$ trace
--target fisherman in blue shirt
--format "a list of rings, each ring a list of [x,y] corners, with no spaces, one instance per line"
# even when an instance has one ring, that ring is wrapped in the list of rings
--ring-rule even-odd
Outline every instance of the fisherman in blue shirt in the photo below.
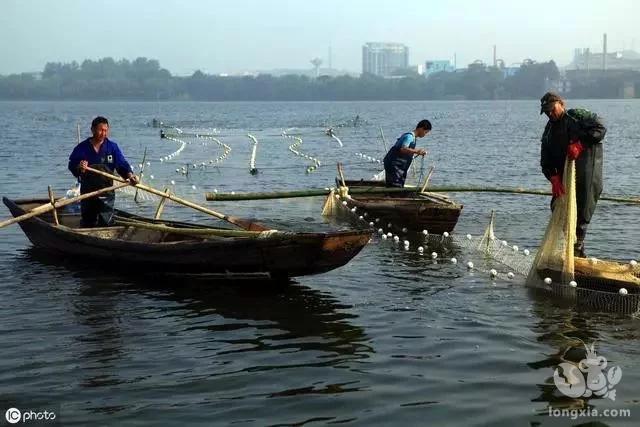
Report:
[[[427,135],[432,128],[431,123],[427,120],[421,120],[418,124],[413,132],[409,132],[402,134],[388,152],[384,158],[385,179],[387,187],[404,187],[405,182],[408,170],[412,162],[414,156],[424,156],[427,152],[423,149],[416,149],[416,138],[421,138]]]
[[[80,180],[81,184],[80,193],[84,194],[111,186],[112,180],[85,170],[89,166],[113,174],[114,170],[132,184],[136,184],[140,181],[135,174],[116,143],[108,139],[109,125],[107,118],[99,116],[93,120],[91,125],[92,137],[83,141],[76,146],[70,156],[68,167],[72,174]],[[82,227],[108,226],[112,224],[113,210],[115,198],[115,192],[111,191],[100,196],[82,200],[81,205]]]

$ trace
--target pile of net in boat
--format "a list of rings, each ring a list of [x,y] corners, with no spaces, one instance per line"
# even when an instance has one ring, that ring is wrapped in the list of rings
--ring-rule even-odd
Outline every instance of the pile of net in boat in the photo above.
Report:
[[[481,252],[485,256],[506,266],[516,273],[526,277],[526,286],[545,291],[556,297],[570,300],[580,307],[604,311],[640,315],[640,267],[636,261],[619,262],[594,258],[583,258],[574,256],[574,245],[576,241],[577,208],[576,201],[575,161],[566,161],[564,176],[565,195],[556,199],[554,209],[540,246],[534,258],[526,251],[519,251],[517,246],[508,246],[506,242],[497,239],[494,233],[494,216],[479,242],[475,242],[455,236],[452,243]]]
[[[576,241],[576,227],[577,219],[575,162],[567,160],[563,176],[566,193],[555,201],[554,209],[543,239],[526,281],[527,286],[545,289],[564,297],[574,299],[578,303],[618,312],[637,312],[640,300],[640,268],[636,262],[619,262],[594,258],[583,258],[574,256],[574,245]]]

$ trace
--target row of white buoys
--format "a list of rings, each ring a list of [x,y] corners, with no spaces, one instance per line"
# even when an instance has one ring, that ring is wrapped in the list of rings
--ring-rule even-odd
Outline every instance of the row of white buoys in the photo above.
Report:
[[[343,144],[339,137],[334,134],[332,134],[331,137],[333,139],[338,143],[339,147],[343,147]]]
[[[171,136],[166,136],[165,139],[175,142],[179,143],[181,145],[180,146],[177,150],[170,154],[160,158],[160,162],[164,162],[169,161],[176,157],[180,155],[187,145],[185,141],[179,139]]]
[[[120,193],[131,196],[135,196],[137,191],[137,196],[136,201],[143,201],[154,200],[154,196],[148,193],[143,191],[139,191],[133,187],[127,186],[116,190]],[[133,171],[137,173],[140,178],[146,180],[146,179],[153,180],[155,176],[145,174],[150,171],[148,169],[151,165],[151,161],[144,162],[146,163],[132,164],[130,165]]]
[[[317,168],[321,166],[321,162],[318,158],[311,156],[300,151],[298,148],[303,142],[302,138],[297,136],[289,135],[283,131],[283,137],[289,139],[293,139],[295,142],[291,144],[288,148],[294,155],[301,157],[312,162],[312,164],[306,168],[306,173],[311,173],[318,169]]]
[[[411,248],[411,242],[405,238],[403,239],[399,234],[395,234],[390,231],[387,232],[381,227],[377,229],[377,233],[382,240],[392,240],[396,246],[401,244],[405,251],[409,251]],[[362,221],[366,221],[368,214],[367,212],[360,213],[356,207],[349,208],[348,202],[349,196],[347,196],[345,200],[342,201],[342,205],[352,214],[358,217],[358,220]],[[380,218],[375,218],[375,220],[368,223],[369,227],[373,229],[381,222]],[[431,252],[431,260],[436,261],[439,257],[437,252]],[[418,254],[424,255],[425,249],[423,246],[418,246],[417,249]],[[441,241],[445,241],[446,239],[450,239],[450,234],[445,232],[441,237]],[[403,234],[407,234],[409,230],[405,227],[401,227],[401,231]],[[458,262],[456,258],[451,258],[450,261],[454,266]],[[393,224],[389,222],[386,227],[390,230],[394,228]],[[427,239],[429,235],[427,230],[423,230],[423,234]],[[340,195],[336,193],[336,198],[341,199]]]
[[[410,241],[405,238],[402,238],[400,233],[395,234],[391,230],[400,228],[390,223],[386,223],[386,228],[391,231],[385,232],[384,227],[375,225],[380,223],[380,219],[376,217],[375,221],[369,221],[368,226],[375,230],[377,227],[377,233],[382,240],[391,240],[395,245],[403,247],[407,251],[411,250],[412,245]],[[463,239],[456,238],[446,231],[441,235],[431,235],[426,229],[421,232],[426,243],[431,242],[439,244],[446,244],[457,241],[463,245],[470,245],[474,239],[472,235],[468,233]],[[360,221],[365,221],[367,216],[367,212],[360,212],[357,207],[349,207],[348,196],[341,202],[343,206]],[[521,253],[528,257],[531,253],[527,250],[520,251],[517,245],[509,246],[508,242],[503,240],[496,242],[502,250],[507,250],[513,253]],[[490,278],[505,277],[510,280],[514,279],[516,275],[512,270],[505,273],[499,273],[495,268],[488,271]],[[471,261],[466,261],[464,264],[468,270],[476,270],[475,264]],[[419,255],[424,256],[426,251],[424,246],[419,245],[415,248]],[[433,252],[430,254],[433,261],[440,259],[441,254]],[[455,257],[449,258],[450,264],[457,265],[458,261]],[[399,230],[404,234],[408,233],[407,227],[403,227]],[[341,198],[339,194],[335,194],[337,199]],[[444,255],[442,259],[447,259]]]
[[[425,242],[432,242],[440,244],[447,244],[456,241],[463,246],[468,245],[473,241],[473,235],[468,234],[461,239],[460,238],[456,238],[446,231],[441,235],[431,235],[426,229],[422,231]],[[488,272],[490,277],[493,279],[504,276],[495,269],[490,269]],[[466,261],[464,264],[468,270],[476,270],[475,264],[471,261]],[[506,278],[510,280],[514,279],[516,275],[513,271],[508,271],[506,274]],[[420,255],[424,255],[425,250],[423,246],[418,246],[418,252]],[[439,255],[435,251],[430,255],[433,260],[437,259]],[[451,264],[458,264],[457,258],[453,257],[450,260]],[[510,249],[514,252],[518,252],[519,248],[513,245]],[[499,243],[503,248],[509,245],[504,241]],[[522,252],[528,256],[530,253],[527,249]]]
[[[343,147],[343,144],[339,137],[336,135],[334,133],[332,128],[329,128],[325,133],[333,139],[338,143],[339,147]]]
[[[381,160],[367,155],[363,153],[357,152],[355,153],[356,157],[358,157],[371,163],[375,163],[380,164],[383,162]]]
[[[385,179],[386,172],[383,170],[378,173],[373,175],[371,179],[374,181],[384,181]]]
[[[151,167],[151,163],[152,162],[148,161],[144,164],[141,163],[137,165],[131,165],[131,166],[134,171],[137,169],[140,176],[143,172],[147,172],[150,170],[147,168]],[[144,177],[148,177],[152,180],[154,179],[154,175],[148,175],[145,173]],[[129,187],[123,187],[126,188],[131,188]],[[146,169],[145,171],[145,167],[146,165]]]
[[[246,135],[251,139],[252,143],[252,150],[250,158],[250,173],[254,176],[257,172],[256,163],[256,157],[258,141],[257,140],[253,135],[249,134]]]
[[[623,288],[619,288],[618,293],[618,294],[622,296],[626,296],[628,295],[628,291],[627,289],[622,287]],[[553,282],[551,278],[547,277],[542,281],[548,286],[551,286]],[[575,289],[578,285],[576,281],[573,280],[568,283],[568,286]]]
[[[222,154],[214,159],[209,160],[209,165],[217,165],[223,162],[230,154],[232,150],[230,146],[224,143],[218,139],[210,135],[200,135],[199,138],[205,138],[217,144],[223,150]]]

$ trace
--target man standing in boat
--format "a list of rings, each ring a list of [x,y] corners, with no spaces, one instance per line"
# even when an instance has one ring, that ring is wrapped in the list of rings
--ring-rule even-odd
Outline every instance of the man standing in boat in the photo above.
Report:
[[[77,145],[72,152],[69,159],[68,168],[74,176],[80,179],[81,185],[80,192],[83,194],[102,189],[112,185],[112,181],[102,176],[86,171],[87,166],[113,174],[114,170],[133,185],[139,182],[138,178],[133,172],[131,167],[115,142],[108,139],[109,125],[107,118],[99,116],[93,120],[91,125],[92,137],[88,138]],[[113,209],[115,198],[115,192],[111,191],[100,196],[83,200],[81,202],[82,227],[108,226],[112,223]]]
[[[602,142],[606,133],[606,129],[596,114],[584,109],[566,109],[564,100],[556,93],[548,92],[541,99],[541,107],[540,114],[545,113],[549,119],[544,131],[541,141],[541,166],[543,174],[551,183],[553,196],[551,203],[552,210],[556,198],[562,196],[565,192],[563,185],[563,172],[566,159],[575,160],[576,178],[577,224],[576,233],[576,244],[574,248],[575,256],[585,257],[584,244],[588,226],[603,188],[602,178],[603,156],[603,147]]]
[[[414,157],[427,155],[425,149],[416,149],[416,140],[425,136],[431,131],[432,127],[431,123],[427,120],[423,120],[419,122],[414,131],[402,134],[388,152],[384,158],[385,179],[387,187],[404,187],[405,182],[408,170]]]

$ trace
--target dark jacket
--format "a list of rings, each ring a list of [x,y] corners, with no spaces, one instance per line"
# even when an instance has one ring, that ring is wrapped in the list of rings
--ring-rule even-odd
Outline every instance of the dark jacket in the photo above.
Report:
[[[81,192],[82,194],[108,187],[112,185],[112,180],[89,172],[81,175],[79,169],[79,164],[82,160],[86,160],[91,167],[113,174],[115,170],[125,179],[129,173],[133,173],[130,165],[115,142],[108,139],[105,139],[97,153],[94,151],[90,137],[75,146],[69,158],[68,168],[74,176],[80,178],[81,182]]]
[[[562,175],[566,158],[568,144],[575,139],[580,140],[585,149],[576,161],[576,196],[579,220],[588,223],[592,215],[603,188],[602,168],[603,164],[603,148],[602,143],[606,133],[606,128],[596,114],[584,109],[571,109],[566,111],[562,118],[555,122],[549,121],[546,126],[541,141],[541,166],[543,174],[549,179],[554,175]]]

